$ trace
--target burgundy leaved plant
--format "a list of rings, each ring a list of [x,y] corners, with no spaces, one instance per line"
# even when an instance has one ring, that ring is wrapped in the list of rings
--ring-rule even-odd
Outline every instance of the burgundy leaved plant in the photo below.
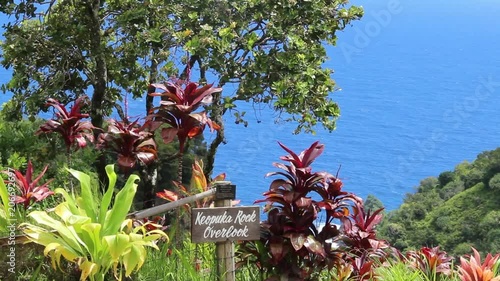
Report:
[[[49,183],[54,179],[49,179],[43,184],[39,184],[46,171],[47,171],[48,165],[44,167],[41,173],[33,179],[33,175],[34,171],[31,161],[28,161],[28,163],[25,175],[23,175],[20,171],[14,170],[15,177],[13,182],[7,182],[16,186],[19,191],[20,195],[17,195],[15,201],[16,204],[22,204],[25,210],[29,208],[33,203],[38,202],[43,200],[47,197],[55,193],[49,189]],[[9,174],[9,171],[2,171],[6,174]]]
[[[361,256],[352,258],[350,262],[353,269],[351,273],[350,278],[354,278],[354,280],[365,281],[369,281],[367,280],[373,281],[378,280],[375,271],[376,264],[374,263],[377,261],[370,257],[368,253],[364,252]]]
[[[162,140],[166,143],[170,143],[177,137],[179,142],[178,165],[178,175],[177,180],[182,183],[182,164],[183,154],[187,141],[202,134],[207,125],[212,131],[220,129],[220,126],[211,120],[204,111],[198,112],[194,112],[201,106],[209,105],[212,101],[212,94],[222,91],[222,88],[214,88],[211,84],[199,87],[197,83],[180,80],[171,81],[164,84],[151,84],[150,86],[162,92],[149,93],[150,96],[161,96],[160,106],[152,109],[147,118],[151,125],[151,131],[154,131],[164,124],[168,126],[162,128],[161,133]]]
[[[118,155],[117,159],[118,165],[122,170],[128,170],[136,166],[137,163],[140,162],[147,165],[157,159],[157,147],[153,138],[153,134],[146,129],[149,128],[149,124],[139,125],[137,120],[131,123],[125,121],[121,122],[110,118],[107,132],[99,135],[97,146],[98,149],[106,149],[112,151]]]
[[[313,172],[310,166],[317,157],[321,155],[325,146],[316,142],[298,155],[282,144],[278,144],[290,154],[279,158],[289,164],[275,163],[273,165],[283,171],[269,173],[267,176],[280,176],[271,182],[269,190],[264,193],[264,199],[255,201],[266,203],[267,220],[261,223],[261,241],[243,242],[238,253],[240,258],[239,265],[251,262],[270,278],[278,276],[283,276],[296,280],[313,280],[322,269],[331,268],[342,262],[342,253],[334,247],[332,241],[338,238],[340,231],[335,221],[349,215],[349,210],[352,205],[361,204],[361,199],[351,193],[342,191],[342,182],[334,176],[326,172]],[[323,228],[318,228],[320,212],[324,214],[324,224]]]
[[[41,125],[39,129],[35,134],[48,133],[57,133],[61,135],[65,143],[68,153],[73,146],[77,149],[85,147],[87,145],[87,141],[92,142],[94,141],[93,129],[95,128],[90,121],[83,121],[81,120],[90,116],[87,114],[82,114],[80,111],[85,99],[81,97],[74,102],[74,104],[69,112],[65,106],[54,99],[49,98],[47,102],[47,106],[51,106],[55,108],[56,112],[55,113],[56,117],[47,121],[47,122]]]
[[[344,259],[351,264],[353,269],[350,277],[355,278],[355,280],[376,280],[377,278],[374,272],[374,264],[381,264],[388,256],[389,244],[384,240],[378,239],[376,235],[376,227],[382,219],[382,213],[383,209],[379,209],[372,213],[370,211],[366,212],[362,203],[357,202],[352,207],[352,212],[347,216],[341,217],[342,231],[337,242],[343,243],[345,252]]]
[[[439,246],[431,248],[427,247],[423,247],[417,251],[407,251],[406,257],[412,267],[419,270],[430,280],[439,280],[444,279],[452,273],[451,267],[452,257],[448,256],[446,252],[439,249]]]
[[[495,269],[499,267],[498,262],[499,262],[500,254],[493,256],[489,253],[487,255],[483,263],[481,263],[481,258],[479,253],[476,249],[472,248],[474,254],[469,257],[468,261],[464,257],[460,257],[460,265],[458,269],[460,278],[463,281],[500,281],[500,275],[496,276],[494,275],[497,274]]]
[[[193,112],[201,106],[212,104],[212,93],[222,92],[222,88],[215,88],[210,84],[199,87],[198,83],[188,82],[184,83],[182,80],[176,80],[174,83],[170,82],[163,84],[152,84],[151,86],[164,92],[157,92],[149,94],[151,96],[161,96],[160,106],[153,109],[153,111],[148,117],[152,122],[153,130],[165,123],[169,125],[168,129],[163,127],[161,135],[165,143],[170,143],[177,135],[180,145],[180,150],[182,151],[188,138],[192,138],[201,134],[207,125],[212,130],[218,130],[219,126],[213,122],[204,112]],[[185,89],[181,88],[185,84]]]
[[[362,204],[355,204],[352,209],[353,211],[349,216],[345,216],[341,219],[343,236],[341,240],[347,245],[350,250],[350,254],[359,257],[365,253],[371,256],[375,255],[376,256],[382,257],[386,255],[385,250],[390,246],[385,240],[379,240],[376,235],[376,227],[381,221],[383,217],[382,214],[383,208],[379,209],[372,213],[370,211],[366,212]]]

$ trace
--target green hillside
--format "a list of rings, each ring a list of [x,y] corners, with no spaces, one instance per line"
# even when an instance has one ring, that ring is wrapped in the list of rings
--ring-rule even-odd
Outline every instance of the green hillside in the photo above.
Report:
[[[464,162],[458,165],[455,170],[441,173],[438,178],[433,177],[422,180],[415,193],[406,195],[404,202],[399,209],[389,212],[379,228],[379,234],[393,245],[402,250],[424,246],[435,246],[439,245],[445,250],[454,255],[469,253],[471,245],[482,252],[500,252],[500,148],[481,153],[473,163]]]

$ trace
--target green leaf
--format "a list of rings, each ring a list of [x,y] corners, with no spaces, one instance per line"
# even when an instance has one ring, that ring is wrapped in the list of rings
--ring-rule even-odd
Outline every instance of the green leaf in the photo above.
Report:
[[[102,240],[100,233],[101,229],[101,224],[95,223],[89,223],[81,227],[82,231],[81,234],[82,240],[85,244],[84,245],[88,250],[91,254],[94,261],[99,255],[103,251]]]
[[[129,240],[130,240],[128,235],[124,234],[117,234],[115,235],[104,236],[103,239],[103,243],[105,243],[107,247],[106,248],[107,251],[113,260],[117,261],[130,246]]]
[[[117,177],[116,173],[114,171],[114,165],[107,165],[105,169],[108,176],[109,182],[108,188],[102,199],[99,216],[99,223],[104,224],[106,216],[114,191],[114,187],[116,183]]]
[[[50,229],[55,230],[68,245],[79,252],[82,252],[82,248],[80,247],[79,238],[76,236],[75,238],[74,232],[69,228],[60,222],[50,217],[46,212],[42,211],[32,211],[28,216],[35,220],[39,224],[41,224],[49,227]]]
[[[55,212],[63,221],[67,226],[74,225],[78,225],[78,227],[83,224],[90,223],[91,219],[90,218],[86,216],[82,216],[77,213],[77,214],[72,213],[70,208],[68,202],[64,202],[59,204],[59,205],[55,207]]]
[[[107,213],[103,227],[103,235],[109,235],[118,232],[122,223],[126,218],[131,207],[137,188],[137,184],[134,182],[140,179],[137,175],[130,175],[123,189],[116,195],[112,209]]]
[[[8,191],[4,182],[4,181],[0,175],[0,197],[1,201],[0,216],[0,232],[5,232],[7,231],[8,219],[10,215],[9,212],[9,196]]]
[[[136,245],[132,245],[130,250],[123,258],[123,263],[126,271],[125,274],[128,278],[133,271],[135,267],[140,268],[143,264],[145,260],[146,256],[146,252],[144,248],[144,247]]]
[[[57,188],[53,191],[57,194],[61,194],[65,200],[65,202],[73,214],[81,214],[81,213],[78,208],[78,207],[75,202],[74,196],[70,195],[67,191],[61,188]]]
[[[92,193],[92,190],[90,184],[90,176],[82,172],[71,169],[67,169],[73,176],[79,180],[81,188],[81,197],[84,203],[80,206],[84,209],[87,216],[91,218],[92,222],[97,222],[97,218],[95,198]]]

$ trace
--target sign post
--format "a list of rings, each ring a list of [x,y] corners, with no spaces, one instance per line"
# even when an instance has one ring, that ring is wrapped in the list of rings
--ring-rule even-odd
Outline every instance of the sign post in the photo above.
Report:
[[[234,246],[231,240],[227,240],[222,242],[216,242],[217,269],[217,274],[220,281],[235,281],[235,274],[234,251]],[[224,199],[215,201],[215,207],[231,207],[231,199]]]
[[[258,206],[246,207],[232,207],[232,200],[235,199],[235,186],[228,182],[216,182],[215,187],[216,191],[215,196],[215,208],[196,208],[192,209],[191,220],[191,238],[193,243],[212,242],[216,242],[217,268],[217,274],[220,281],[235,281],[234,245],[232,241],[239,240],[256,240],[260,239],[260,209]]]

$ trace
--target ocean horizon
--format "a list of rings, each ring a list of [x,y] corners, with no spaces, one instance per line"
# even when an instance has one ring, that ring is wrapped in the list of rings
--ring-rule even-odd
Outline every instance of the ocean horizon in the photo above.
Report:
[[[324,64],[335,70],[334,76],[339,90],[332,93],[332,98],[339,103],[341,113],[336,130],[330,133],[317,126],[317,134],[292,134],[296,124],[275,122],[276,113],[266,106],[239,105],[247,112],[249,126],[237,125],[229,114],[225,116],[227,144],[220,146],[216,158],[214,175],[223,172],[237,187],[237,197],[242,200],[242,205],[250,205],[267,191],[272,179],[263,177],[266,173],[277,170],[271,164],[279,161],[279,157],[287,153],[278,146],[278,140],[298,153],[317,140],[325,144],[325,152],[313,163],[313,170],[336,174],[340,166],[339,177],[343,182],[345,190],[353,192],[364,199],[370,193],[380,199],[388,210],[394,210],[401,204],[406,193],[413,192],[422,179],[450,170],[463,161],[472,161],[479,153],[500,147],[500,18],[500,2],[489,0],[467,1],[459,0],[452,3],[444,1],[417,0],[359,1],[351,3],[365,7],[365,16],[338,34],[338,46],[326,48],[331,59]],[[140,99],[129,103],[130,116],[143,114],[143,103]],[[10,70],[0,68],[0,83],[6,83],[10,77]],[[9,94],[0,94],[0,105],[9,99]],[[205,134],[206,141],[210,142],[215,135]],[[4,15],[0,15],[0,24],[8,19]]]

